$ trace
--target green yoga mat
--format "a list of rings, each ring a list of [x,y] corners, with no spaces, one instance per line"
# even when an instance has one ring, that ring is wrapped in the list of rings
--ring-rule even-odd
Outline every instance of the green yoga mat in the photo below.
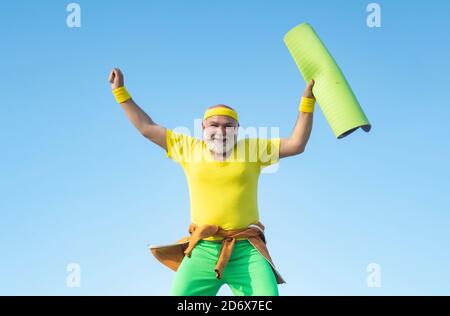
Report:
[[[314,95],[324,115],[335,135],[339,139],[348,135],[360,127],[367,132],[370,130],[371,126],[352,90],[339,67],[325,46],[311,26],[307,23],[302,23],[289,31],[284,37],[284,41],[297,65],[304,79],[307,83],[312,79],[316,80],[313,89]]]

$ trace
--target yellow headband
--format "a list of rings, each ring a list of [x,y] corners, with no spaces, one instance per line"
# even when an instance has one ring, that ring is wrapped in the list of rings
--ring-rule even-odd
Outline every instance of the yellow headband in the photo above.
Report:
[[[205,120],[212,116],[218,115],[222,115],[230,117],[238,121],[238,117],[237,112],[231,109],[224,107],[214,107],[216,108],[208,109],[205,113],[203,119],[204,120]]]

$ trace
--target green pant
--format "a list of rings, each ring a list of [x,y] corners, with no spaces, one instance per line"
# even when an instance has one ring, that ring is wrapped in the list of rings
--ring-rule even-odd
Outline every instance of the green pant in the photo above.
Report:
[[[229,285],[234,295],[243,295],[278,296],[278,288],[274,273],[269,263],[248,240],[240,240],[236,241],[232,255],[223,272],[222,279],[217,279],[214,269],[218,258],[221,247],[221,242],[200,240],[193,250],[190,258],[185,256],[177,271],[172,285],[171,294],[178,296],[213,296],[217,294],[222,285],[227,284]]]

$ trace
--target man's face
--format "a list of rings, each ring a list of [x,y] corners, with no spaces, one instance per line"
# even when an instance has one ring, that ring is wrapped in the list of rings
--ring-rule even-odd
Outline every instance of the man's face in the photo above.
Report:
[[[226,116],[221,115],[217,115],[209,118],[203,122],[203,137],[205,142],[210,150],[217,154],[223,154],[229,152],[234,146],[237,140],[238,124],[233,118]]]

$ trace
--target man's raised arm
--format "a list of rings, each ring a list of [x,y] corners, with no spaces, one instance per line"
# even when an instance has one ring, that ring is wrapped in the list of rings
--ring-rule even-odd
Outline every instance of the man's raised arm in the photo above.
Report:
[[[313,94],[312,89],[314,85],[314,80],[311,80],[305,89],[302,100],[297,120],[294,129],[289,138],[282,138],[280,144],[280,158],[301,154],[305,149],[309,138],[311,133],[313,120],[313,114],[315,99]]]
[[[312,89],[314,85],[314,80],[311,80],[304,92],[297,119],[297,121],[290,137],[288,138],[282,138],[280,144],[280,158],[292,156],[300,154],[305,151],[306,145],[311,134],[313,119],[314,105],[315,101],[316,101],[312,92]]]
[[[166,140],[166,129],[163,127],[157,124],[135,103],[126,90],[124,86],[124,80],[123,75],[120,69],[114,68],[109,75],[109,81],[115,97],[117,101],[121,105],[127,116],[132,123],[141,134],[164,149],[167,149]]]

